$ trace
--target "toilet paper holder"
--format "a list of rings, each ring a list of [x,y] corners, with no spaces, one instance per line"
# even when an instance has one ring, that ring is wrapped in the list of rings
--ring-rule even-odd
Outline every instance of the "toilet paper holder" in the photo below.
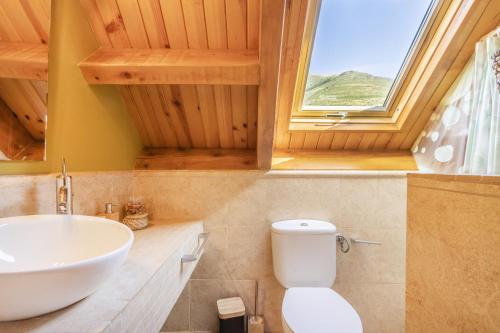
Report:
[[[346,253],[350,251],[350,243],[357,244],[379,245],[381,245],[381,242],[375,241],[362,240],[353,238],[352,237],[348,239],[348,238],[340,234],[337,234],[336,239],[336,240],[339,244],[341,253]]]

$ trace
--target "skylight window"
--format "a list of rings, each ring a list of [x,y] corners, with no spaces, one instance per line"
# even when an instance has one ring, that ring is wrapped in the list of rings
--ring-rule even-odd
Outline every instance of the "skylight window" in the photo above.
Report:
[[[302,84],[304,93],[302,104],[302,111],[346,110],[351,111],[356,110],[365,111],[374,110],[381,111],[385,110],[405,70],[433,7],[433,0],[322,0],[311,52],[309,56],[309,66],[306,78]]]

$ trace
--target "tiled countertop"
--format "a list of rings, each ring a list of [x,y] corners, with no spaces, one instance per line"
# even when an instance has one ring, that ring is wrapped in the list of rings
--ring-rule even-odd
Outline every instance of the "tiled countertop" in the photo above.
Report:
[[[203,222],[161,221],[153,221],[152,225],[146,229],[134,232],[135,240],[127,259],[123,266],[117,271],[93,294],[85,299],[66,308],[43,316],[25,320],[10,322],[0,322],[0,333],[32,332],[63,333],[139,332],[144,333],[159,331],[195,268],[198,261],[181,265],[180,258],[185,254],[190,254],[196,249],[198,236],[203,230]]]

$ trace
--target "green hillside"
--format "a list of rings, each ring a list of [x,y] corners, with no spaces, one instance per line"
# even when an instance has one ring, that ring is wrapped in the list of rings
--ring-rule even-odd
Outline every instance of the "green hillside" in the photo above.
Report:
[[[353,71],[348,71],[338,75],[325,76],[313,75],[309,76],[307,82],[304,100],[304,105],[339,106],[372,106],[370,105],[382,106],[391,87],[393,79],[375,76],[365,73]]]

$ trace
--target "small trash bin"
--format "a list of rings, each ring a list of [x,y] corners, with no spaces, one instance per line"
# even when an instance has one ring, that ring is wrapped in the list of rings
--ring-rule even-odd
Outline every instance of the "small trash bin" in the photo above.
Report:
[[[218,300],[217,304],[219,319],[219,333],[245,333],[246,320],[245,319],[245,307],[243,302],[240,297],[232,297]]]

